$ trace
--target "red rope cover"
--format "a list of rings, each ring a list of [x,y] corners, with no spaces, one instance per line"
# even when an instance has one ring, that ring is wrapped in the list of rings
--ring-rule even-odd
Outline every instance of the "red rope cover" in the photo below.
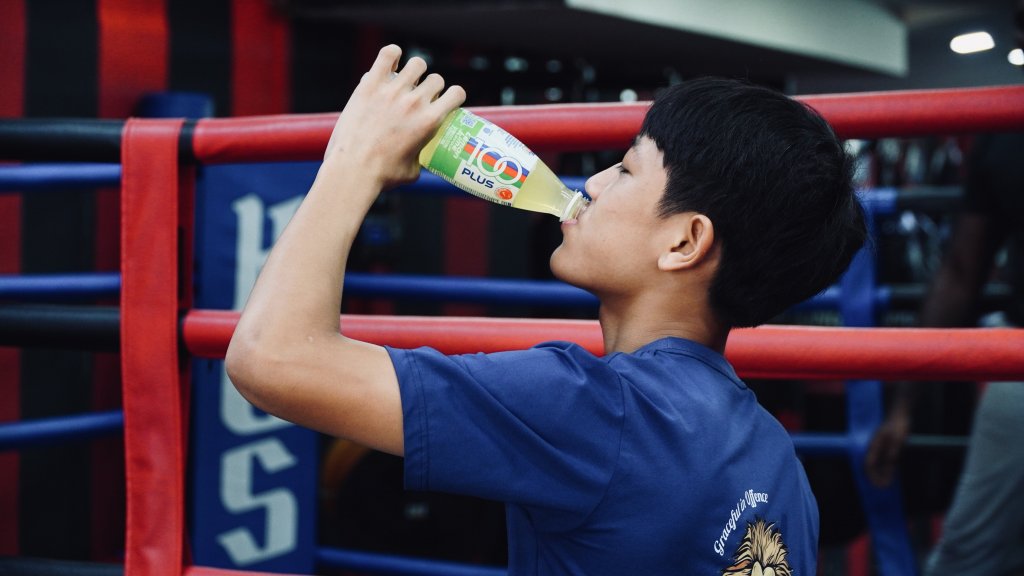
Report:
[[[995,86],[980,88],[874,92],[868,93],[809,96],[799,98],[827,119],[839,136],[846,138],[867,138],[1009,131],[1024,129],[1024,86]]]
[[[725,355],[744,378],[800,379],[969,380],[1000,380],[1024,378],[1024,329],[942,329],[830,328],[786,326],[764,326],[759,328],[732,330]],[[503,319],[451,317],[369,316],[342,315],[341,332],[356,339],[403,348],[430,346],[448,354],[488,352],[525,348],[546,340],[574,341],[595,354],[604,354],[599,324],[595,321]],[[192,310],[184,319],[183,334],[188,350],[199,357],[222,358],[238,317],[238,312]]]
[[[121,327],[127,502],[125,574],[181,575],[184,532],[184,458],[182,388],[182,370],[186,363],[179,363],[178,334],[178,142],[181,120],[128,120],[122,141],[122,256]]]
[[[1024,86],[997,86],[983,88],[928,90],[806,96],[797,97],[820,112],[843,138],[872,138],[882,136],[909,136],[974,132],[1024,130]],[[497,123],[535,150],[575,151],[626,148],[638,130],[649,103],[626,104],[572,104],[471,108],[477,113]],[[338,115],[332,114],[290,115],[200,120],[195,130],[193,149],[197,160],[206,163],[282,160],[320,160]]]

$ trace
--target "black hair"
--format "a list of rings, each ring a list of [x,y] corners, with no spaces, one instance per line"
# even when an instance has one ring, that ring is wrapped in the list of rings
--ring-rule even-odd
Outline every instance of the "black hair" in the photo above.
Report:
[[[645,118],[639,135],[650,137],[662,152],[668,181],[658,208],[662,217],[686,211],[702,213],[711,220],[720,252],[719,265],[709,289],[709,302],[718,319],[731,327],[757,326],[826,288],[842,274],[867,237],[865,218],[852,186],[853,161],[826,121],[808,106],[769,89],[733,79],[703,78],[680,83],[659,94]]]

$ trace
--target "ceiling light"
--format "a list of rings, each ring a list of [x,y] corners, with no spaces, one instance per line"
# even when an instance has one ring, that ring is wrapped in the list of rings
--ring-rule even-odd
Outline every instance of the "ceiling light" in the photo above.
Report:
[[[953,38],[950,42],[950,48],[955,52],[959,54],[966,54],[984,51],[994,48],[994,40],[990,34],[982,31],[959,35]]]
[[[1024,66],[1024,52],[1021,48],[1017,48],[1012,50],[1008,53],[1008,61],[1012,64],[1016,66]]]

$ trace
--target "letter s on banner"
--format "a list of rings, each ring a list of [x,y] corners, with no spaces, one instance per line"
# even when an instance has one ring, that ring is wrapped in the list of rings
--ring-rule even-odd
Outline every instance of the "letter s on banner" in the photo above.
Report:
[[[258,494],[253,494],[253,462],[257,462],[266,473],[274,473],[296,465],[298,461],[277,438],[267,438],[226,451],[222,457],[222,471],[221,494],[222,502],[229,511],[237,514],[261,509],[265,509],[265,538],[262,548],[248,528],[237,528],[220,534],[217,540],[226,550],[233,562],[240,566],[245,566],[292,551],[296,546],[298,515],[298,505],[293,494],[285,488],[277,488]]]

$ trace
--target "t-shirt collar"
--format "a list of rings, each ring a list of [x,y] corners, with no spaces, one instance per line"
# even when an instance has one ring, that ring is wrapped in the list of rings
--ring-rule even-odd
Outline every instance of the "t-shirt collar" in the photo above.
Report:
[[[664,337],[647,344],[633,352],[634,355],[642,355],[659,351],[685,354],[698,359],[707,364],[739,384],[745,386],[741,379],[739,378],[731,364],[727,361],[723,355],[700,343],[680,337]]]

